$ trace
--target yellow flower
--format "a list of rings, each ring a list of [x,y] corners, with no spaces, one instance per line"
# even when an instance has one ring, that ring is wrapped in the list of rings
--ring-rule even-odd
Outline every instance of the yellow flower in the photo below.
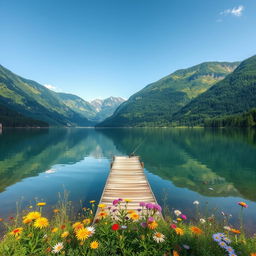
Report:
[[[32,212],[29,212],[26,216],[25,218],[33,220],[37,219],[41,217],[41,213],[36,211]]]
[[[133,210],[128,210],[127,213],[130,214],[135,213],[135,211]]]
[[[84,226],[81,222],[77,222],[72,225],[72,226],[75,231],[80,230],[78,229],[84,228]]]
[[[58,229],[57,227],[53,228],[52,228],[51,232],[54,233],[55,233],[59,230]]]
[[[25,217],[23,220],[23,223],[26,224],[31,223],[33,220],[29,218]]]
[[[94,200],[91,200],[90,203],[93,204],[97,201]]]
[[[182,221],[182,219],[181,218],[177,218],[177,221]]]
[[[68,235],[69,237],[69,233],[70,232],[66,231],[62,233],[61,236],[62,238],[66,238]]]
[[[184,230],[180,228],[176,228],[174,229],[177,235],[184,235]]]
[[[45,206],[47,204],[44,202],[41,202],[37,203],[37,206]]]
[[[90,224],[91,223],[91,219],[87,218],[88,219],[84,219],[82,222],[86,225]]]
[[[32,207],[34,206],[29,206],[30,209],[34,208]]]
[[[192,232],[193,233],[197,235],[201,235],[203,232],[201,229],[195,226],[192,226],[190,229]]]
[[[23,228],[19,227],[21,228],[17,228],[11,231],[9,234],[16,237],[20,235],[21,235],[21,234],[23,230]]]
[[[131,202],[133,201],[129,199],[125,199],[123,200],[127,203]]]
[[[85,207],[81,208],[85,211],[88,209]]]
[[[41,228],[39,229],[47,227],[49,224],[48,219],[43,217],[39,217],[41,218],[36,219],[34,223],[34,226],[37,228]]]
[[[154,222],[151,222],[147,224],[149,229],[153,229],[152,230],[157,228],[158,227],[158,223],[156,221],[152,221]]]
[[[83,241],[87,239],[91,233],[87,228],[81,228],[77,230],[76,235],[77,239],[81,241]]]
[[[104,204],[99,204],[98,207],[101,208],[105,208],[107,206]]]
[[[93,249],[97,249],[99,247],[99,243],[96,241],[94,241],[90,243],[90,248]]]
[[[130,216],[130,218],[134,220],[134,221],[139,219],[140,216],[136,213],[132,213]]]

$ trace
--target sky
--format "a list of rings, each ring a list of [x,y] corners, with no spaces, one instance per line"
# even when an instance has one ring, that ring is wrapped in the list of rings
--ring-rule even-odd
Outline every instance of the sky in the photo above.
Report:
[[[34,80],[54,90],[75,94],[87,100],[117,96],[127,98],[147,85],[179,69],[189,67],[205,61],[239,61],[256,54],[256,0],[80,0],[0,0],[0,64],[17,74],[26,78]]]

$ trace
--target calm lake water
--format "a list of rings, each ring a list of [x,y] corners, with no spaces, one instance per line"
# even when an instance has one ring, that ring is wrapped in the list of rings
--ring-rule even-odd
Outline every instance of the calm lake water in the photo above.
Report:
[[[223,130],[187,129],[84,129],[56,129],[28,130],[20,129],[12,130],[5,129],[0,136],[0,219],[15,215],[16,209],[16,202],[20,202],[23,208],[35,203],[35,199],[46,201],[49,211],[58,200],[58,193],[65,189],[70,192],[70,198],[78,209],[78,204],[88,205],[88,200],[99,200],[107,178],[111,159],[113,155],[128,155],[137,148],[137,153],[145,164],[146,174],[159,203],[167,206],[171,209],[179,209],[192,219],[195,212],[193,201],[198,200],[202,209],[214,209],[215,214],[220,218],[222,211],[233,216],[231,220],[235,227],[238,227],[237,217],[240,210],[237,205],[237,201],[245,201],[250,207],[244,211],[246,227],[252,233],[256,233],[256,130]]]

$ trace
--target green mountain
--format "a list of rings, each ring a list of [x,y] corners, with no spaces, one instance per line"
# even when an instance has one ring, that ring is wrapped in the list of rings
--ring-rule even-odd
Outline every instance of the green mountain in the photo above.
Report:
[[[49,126],[48,123],[30,118],[27,117],[13,110],[12,110],[1,104],[0,105],[0,123],[1,123],[3,127],[47,127]]]
[[[204,122],[209,123],[209,119],[218,117],[226,119],[227,116],[236,114],[236,118],[238,114],[248,111],[256,107],[256,55],[244,61],[236,68],[234,72],[229,75],[223,80],[217,83],[213,86],[210,89],[193,100],[174,115],[173,116],[173,120],[179,125],[202,125]],[[252,123],[253,119],[248,121]]]
[[[171,116],[178,111],[196,97],[210,88],[214,84],[219,81],[222,80],[238,66],[238,62],[231,63],[225,62],[206,62],[187,69],[178,70],[154,83],[150,84],[140,91],[132,96],[118,108],[112,116],[101,123],[97,126],[106,127],[149,126],[164,126],[170,123]]]
[[[0,101],[1,105],[8,106],[8,110],[9,109],[29,118],[39,120],[48,123],[52,126],[73,126],[77,125],[86,126],[91,125],[91,122],[86,118],[73,110],[62,102],[59,97],[57,97],[55,93],[45,87],[34,81],[23,78],[13,73],[7,69],[0,65]]]

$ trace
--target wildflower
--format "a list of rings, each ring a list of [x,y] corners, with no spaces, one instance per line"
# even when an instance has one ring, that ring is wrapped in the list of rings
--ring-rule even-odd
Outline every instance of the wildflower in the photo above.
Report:
[[[96,241],[94,241],[90,243],[90,248],[93,249],[97,249],[99,247],[99,243]]]
[[[156,221],[152,221],[154,222],[151,222],[147,224],[148,228],[153,230],[154,229],[158,227],[158,223]]]
[[[153,222],[154,220],[154,218],[153,217],[149,217],[148,220],[148,222]]]
[[[112,202],[113,205],[117,205],[119,202],[119,200],[117,199]]]
[[[141,207],[145,207],[146,205],[146,203],[144,202],[140,202],[139,205]]]
[[[94,200],[91,200],[90,203],[93,204],[97,201]]]
[[[238,202],[238,206],[239,205],[244,208],[248,208],[248,205],[244,202]]]
[[[55,213],[57,213],[61,210],[57,209],[54,209],[53,212]]]
[[[88,232],[88,236],[91,237],[95,232],[95,228],[92,226],[88,227],[87,228]]]
[[[84,227],[83,223],[79,222],[75,222],[72,226],[75,231],[80,230],[78,229],[84,228]]]
[[[5,219],[2,218],[0,218],[0,222],[1,222]]]
[[[220,242],[221,240],[221,236],[218,235],[220,234],[215,234],[212,236],[214,241],[216,242]]]
[[[195,205],[199,205],[199,200],[198,202],[197,200],[192,203]]]
[[[124,200],[121,198],[119,198],[118,201],[121,202]]]
[[[22,222],[25,224],[31,223],[33,220],[29,218],[25,217]]]
[[[184,230],[180,228],[176,228],[174,229],[176,233],[176,234],[181,236],[184,235]]]
[[[47,227],[49,224],[48,219],[43,217],[39,217],[41,218],[36,219],[34,223],[34,226],[37,228],[41,228],[39,229]]]
[[[231,228],[230,231],[231,232],[236,234],[240,234],[242,232],[239,230]]]
[[[106,217],[107,215],[107,213],[103,211],[99,213],[99,217],[103,218],[102,219]]]
[[[148,227],[147,226],[147,223],[146,222],[143,222],[139,224],[144,228]]]
[[[228,246],[225,248],[226,250],[229,254],[234,253],[234,249],[232,247]]]
[[[68,235],[69,237],[69,233],[70,232],[66,231],[62,233],[61,236],[62,238],[66,238]]]
[[[59,253],[64,247],[62,242],[60,242],[56,244],[53,248],[52,253]]]
[[[131,219],[135,221],[139,219],[140,216],[136,213],[132,213],[130,216]]]
[[[177,221],[182,221],[182,219],[181,218],[177,218]]]
[[[106,205],[104,204],[99,204],[98,207],[101,208],[101,209],[106,207]]]
[[[91,223],[91,219],[87,218],[82,221],[85,225],[87,225]]]
[[[226,230],[230,231],[231,229],[231,227],[227,226],[222,227]]]
[[[66,225],[61,225],[61,227],[60,227],[62,230],[65,229]]]
[[[17,228],[13,230],[9,233],[9,234],[13,236],[18,237],[20,234],[21,236],[22,231],[23,233],[23,228]]]
[[[153,239],[158,243],[160,243],[165,241],[165,237],[162,233],[156,232],[155,234],[154,232]]]
[[[173,229],[176,229],[178,227],[174,224],[172,224],[169,226]]]
[[[127,203],[131,202],[133,201],[129,199],[125,199],[123,200]]]
[[[178,252],[175,250],[173,250],[173,256],[179,256]]]
[[[85,241],[84,240],[88,239],[89,236],[91,232],[86,228],[81,228],[77,230],[76,235],[77,239],[81,241]]]
[[[186,248],[184,249],[189,250],[190,248],[191,247],[185,244],[183,244],[183,248]]]
[[[32,212],[29,212],[26,216],[25,218],[33,220],[37,219],[41,217],[41,213],[36,211]]]
[[[37,206],[45,206],[47,204],[44,202],[41,202],[37,203]]]
[[[192,232],[193,233],[197,235],[201,235],[203,232],[201,229],[195,226],[192,226],[190,229]]]
[[[85,211],[88,209],[85,207],[83,207],[82,210]]]
[[[227,244],[223,241],[221,241],[218,243],[220,247],[226,249],[227,248]]]
[[[111,228],[111,229],[115,231],[119,229],[119,225],[117,224],[113,224]]]
[[[204,224],[206,221],[205,219],[201,218],[199,219],[200,223]]]
[[[54,233],[55,233],[59,230],[58,229],[57,227],[53,228],[52,228],[51,232]]]
[[[162,210],[161,206],[157,204],[154,204],[153,207],[153,209],[159,212],[163,211]]]
[[[153,209],[153,204],[152,203],[148,203],[144,206],[148,209]]]
[[[256,253],[251,253],[250,256],[256,256]]]
[[[187,219],[186,215],[182,214],[181,213],[180,218],[183,218],[181,219],[186,220]]]
[[[178,216],[183,213],[180,212],[182,211],[176,210],[174,210],[174,214],[177,216]]]

